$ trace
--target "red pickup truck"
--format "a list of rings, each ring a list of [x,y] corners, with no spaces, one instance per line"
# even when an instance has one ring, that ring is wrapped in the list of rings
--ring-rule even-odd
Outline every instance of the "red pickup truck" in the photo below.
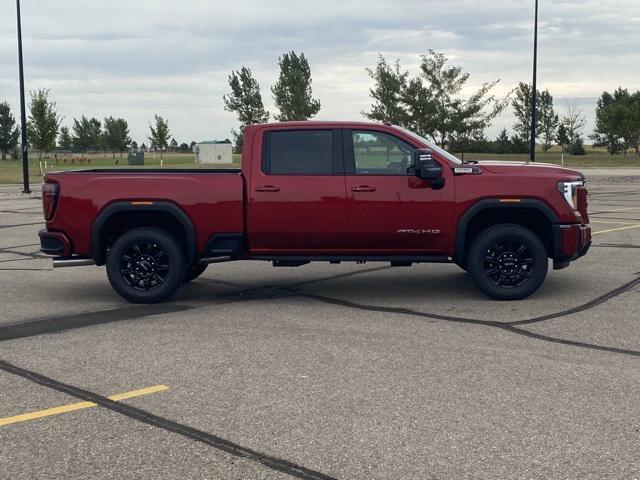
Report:
[[[184,283],[198,277],[210,263],[239,260],[263,260],[281,268],[299,266],[315,261],[389,262],[392,267],[424,262],[453,263],[469,272],[478,288],[490,297],[503,300],[523,299],[537,290],[546,277],[549,257],[558,270],[587,252],[591,239],[583,174],[553,165],[521,162],[464,162],[423,138],[400,127],[371,123],[306,121],[246,126],[241,169],[216,170],[192,169],[94,169],[46,174],[43,186],[43,205],[47,228],[39,233],[42,252],[54,256],[54,266],[105,265],[110,283],[121,296],[133,302],[150,303],[166,300]]]

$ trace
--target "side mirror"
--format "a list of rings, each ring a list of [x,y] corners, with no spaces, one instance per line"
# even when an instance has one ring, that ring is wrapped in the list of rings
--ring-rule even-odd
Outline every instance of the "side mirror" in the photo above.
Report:
[[[433,158],[431,149],[417,149],[414,153],[415,174],[418,178],[429,181],[430,186],[435,189],[441,189],[444,185],[444,180],[442,167]]]

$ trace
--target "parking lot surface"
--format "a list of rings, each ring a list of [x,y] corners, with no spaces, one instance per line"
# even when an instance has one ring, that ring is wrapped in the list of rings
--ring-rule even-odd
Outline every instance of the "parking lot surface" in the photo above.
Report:
[[[159,305],[131,305],[112,292],[102,267],[51,269],[51,260],[40,255],[36,231],[43,227],[40,199],[10,195],[17,187],[0,187],[0,478],[22,479],[78,478],[310,479],[440,479],[447,478],[574,479],[640,479],[640,183],[592,183],[589,198],[594,244],[589,254],[562,271],[551,271],[543,287],[526,301],[496,303],[479,294],[467,274],[454,265],[427,264],[395,269],[381,263],[329,265],[320,263],[289,269],[255,261],[211,265],[202,277],[182,289],[170,302]]]

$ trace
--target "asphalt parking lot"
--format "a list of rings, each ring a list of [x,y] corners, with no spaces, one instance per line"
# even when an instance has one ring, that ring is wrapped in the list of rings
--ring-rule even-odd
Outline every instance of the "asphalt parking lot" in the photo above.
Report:
[[[103,268],[87,267],[51,270],[51,261],[38,253],[37,230],[42,227],[40,199],[11,196],[16,187],[0,187],[0,478],[23,479],[77,478],[312,479],[441,479],[445,478],[576,479],[640,479],[640,183],[592,183],[589,197],[594,243],[589,255],[561,271],[551,271],[544,286],[528,300],[505,303],[488,300],[475,289],[467,274],[455,266],[430,264],[396,269],[380,264],[309,265],[288,270],[253,261],[212,265],[202,277],[186,287],[169,303],[149,306],[129,305],[111,290]]]

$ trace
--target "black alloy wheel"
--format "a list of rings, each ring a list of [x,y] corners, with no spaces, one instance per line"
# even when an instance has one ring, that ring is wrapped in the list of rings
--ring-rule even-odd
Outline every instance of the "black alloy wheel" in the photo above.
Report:
[[[515,288],[521,286],[531,277],[534,267],[534,260],[530,253],[526,244],[519,240],[506,238],[508,239],[499,240],[487,250],[484,260],[485,273],[495,285],[504,288]]]
[[[133,288],[137,290],[148,291],[158,288],[165,280],[169,270],[168,258],[166,252],[156,243],[149,241],[141,241],[132,244],[126,252],[121,256],[120,263],[120,273],[125,282]]]
[[[135,303],[157,303],[165,300],[175,293],[185,280],[186,272],[186,267],[183,249],[176,239],[168,233],[156,228],[146,227],[136,229],[124,234],[115,241],[109,252],[106,263],[108,278],[114,289],[124,298]]]
[[[548,268],[548,257],[546,249],[539,237],[532,231],[522,226],[513,224],[499,224],[488,228],[479,234],[470,247],[467,264],[468,270],[479,289],[489,297],[500,300],[516,300],[526,298],[537,290],[545,280]]]

